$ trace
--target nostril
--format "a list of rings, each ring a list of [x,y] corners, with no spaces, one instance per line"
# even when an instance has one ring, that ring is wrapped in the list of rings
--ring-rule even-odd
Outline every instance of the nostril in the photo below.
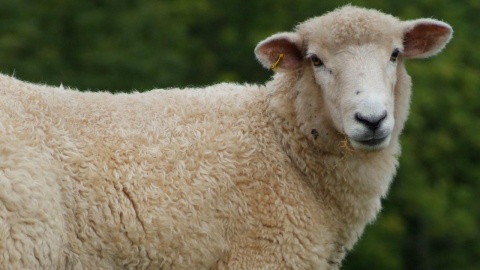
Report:
[[[355,115],[355,119],[359,122],[363,124],[372,130],[376,130],[379,127],[383,120],[385,120],[387,116],[387,112],[385,110],[384,113],[378,116],[372,115],[365,116],[360,113],[356,113]]]

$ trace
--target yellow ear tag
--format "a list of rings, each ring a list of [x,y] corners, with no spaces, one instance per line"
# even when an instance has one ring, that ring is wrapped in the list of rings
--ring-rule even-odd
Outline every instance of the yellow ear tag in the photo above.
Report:
[[[280,53],[275,63],[273,63],[273,65],[271,67],[272,71],[275,71],[277,67],[281,61],[283,59],[284,55],[283,53]]]

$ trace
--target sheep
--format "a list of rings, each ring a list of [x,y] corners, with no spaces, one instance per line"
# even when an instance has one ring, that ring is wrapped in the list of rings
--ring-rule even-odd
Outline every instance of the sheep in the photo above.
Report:
[[[381,207],[380,201],[386,194],[396,170],[400,153],[399,137],[408,115],[411,81],[404,68],[403,59],[429,57],[441,51],[451,38],[452,29],[448,24],[432,19],[403,21],[379,11],[351,6],[345,6],[300,24],[291,32],[277,33],[260,42],[255,49],[256,57],[263,66],[277,71],[266,85],[222,83],[201,89],[159,89],[141,93],[82,92],[72,89],[27,83],[6,75],[0,75],[0,269],[338,269],[344,257],[361,235],[366,225],[374,220]]]

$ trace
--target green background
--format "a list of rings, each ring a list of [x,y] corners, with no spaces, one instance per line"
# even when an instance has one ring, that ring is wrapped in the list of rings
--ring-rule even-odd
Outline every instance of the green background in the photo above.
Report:
[[[309,17],[319,15],[350,2],[356,5],[379,9],[404,19],[431,17],[446,21],[452,25],[455,31],[453,40],[442,54],[430,59],[408,61],[407,66],[414,82],[411,116],[402,137],[403,152],[400,169],[381,213],[374,225],[367,227],[365,235],[345,260],[344,269],[480,269],[480,97],[480,0],[329,1],[313,0],[166,0],[162,1],[92,0],[45,0],[41,1],[13,0],[0,0],[0,71],[28,81],[91,90],[129,91],[168,87],[200,86],[222,81],[233,81],[262,83],[269,79],[271,72],[261,68],[254,58],[253,49],[258,42],[275,32],[291,30],[293,26]]]

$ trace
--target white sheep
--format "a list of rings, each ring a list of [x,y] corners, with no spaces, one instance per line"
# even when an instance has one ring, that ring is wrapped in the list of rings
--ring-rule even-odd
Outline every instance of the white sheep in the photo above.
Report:
[[[8,76],[0,75],[0,269],[337,269],[345,255],[380,210],[380,199],[385,196],[396,169],[400,150],[398,138],[408,114],[411,83],[403,64],[404,58],[424,58],[438,53],[450,39],[453,29],[447,24],[431,19],[404,21],[374,10],[347,6],[300,24],[293,32],[276,34],[259,43],[254,53],[264,66],[279,71],[267,85],[218,84],[204,89],[164,90],[127,94],[93,93],[26,83]]]

